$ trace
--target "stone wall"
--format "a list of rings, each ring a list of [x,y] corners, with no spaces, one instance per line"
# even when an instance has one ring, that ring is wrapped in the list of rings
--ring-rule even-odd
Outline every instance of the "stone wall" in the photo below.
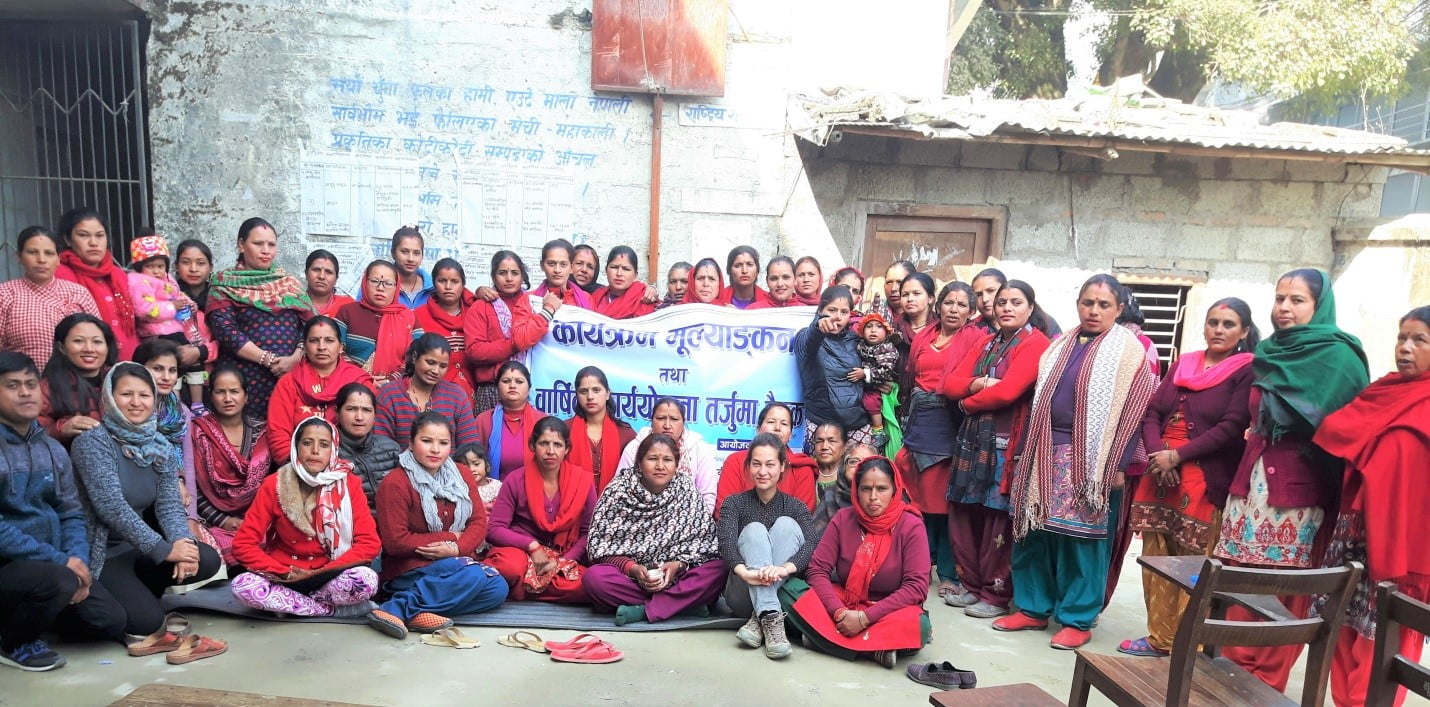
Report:
[[[1058,151],[1052,147],[947,141],[907,140],[849,134],[823,148],[806,143],[801,146],[818,208],[841,250],[858,262],[864,231],[860,207],[871,201],[1007,207],[1008,219],[999,268],[1037,288],[1040,303],[1063,324],[1076,322],[1074,302],[1079,284],[1095,271],[1188,278],[1205,284],[1192,290],[1187,313],[1192,326],[1183,338],[1184,350],[1202,348],[1199,322],[1207,305],[1226,295],[1248,300],[1258,325],[1267,332],[1276,276],[1297,266],[1332,267],[1333,232],[1340,223],[1377,213],[1385,169],[1299,161],[1188,157],[1125,151],[1116,159],[1102,160]],[[1342,312],[1355,311],[1358,293],[1338,292]],[[1353,331],[1357,323],[1343,314],[1342,324]]]

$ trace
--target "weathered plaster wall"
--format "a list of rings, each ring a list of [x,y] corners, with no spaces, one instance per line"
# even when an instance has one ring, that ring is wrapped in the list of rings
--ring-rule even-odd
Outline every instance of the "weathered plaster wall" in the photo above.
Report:
[[[918,141],[847,135],[823,148],[807,144],[801,147],[819,208],[841,250],[857,258],[866,225],[859,218],[861,203],[883,201],[944,205],[1007,206],[1008,225],[999,266],[1011,277],[1026,280],[1038,289],[1039,302],[1063,324],[1074,323],[1077,287],[1093,272],[1186,276],[1206,281],[1193,289],[1187,315],[1195,323],[1183,340],[1185,349],[1201,348],[1200,321],[1206,306],[1220,297],[1237,296],[1250,302],[1256,322],[1267,332],[1276,276],[1296,266],[1332,266],[1332,232],[1342,221],[1376,214],[1385,170],[1295,161],[1195,158],[1128,152],[1106,161],[1058,152],[1055,148],[946,141]],[[1354,331],[1360,293],[1338,288],[1342,325]]]
[[[1338,228],[1334,235],[1335,266],[1332,271],[1336,281],[1340,322],[1356,322],[1356,333],[1361,337],[1373,374],[1387,373],[1394,370],[1394,347],[1400,319],[1413,307],[1430,305],[1430,215],[1414,214],[1386,222],[1375,221]]]
[[[209,2],[142,1],[154,24],[147,54],[156,222],[174,237],[198,236],[212,244],[222,265],[230,262],[237,225],[248,216],[263,215],[278,226],[283,265],[296,269],[310,248],[336,246],[354,271],[404,222],[428,223],[429,257],[457,253],[475,282],[484,282],[491,252],[506,245],[534,257],[533,245],[558,236],[593,244],[601,253],[620,243],[646,251],[651,101],[644,95],[593,94],[590,87],[589,2],[565,0],[221,0]],[[691,101],[669,99],[665,111],[661,264],[725,253],[734,244],[750,243],[764,253],[813,254],[827,262],[840,260],[828,230],[819,220],[793,139],[784,134],[785,95],[840,80],[839,71],[797,60],[795,53],[819,45],[806,33],[793,40],[804,15],[823,6],[813,0],[773,3],[756,0],[731,0],[726,97]],[[356,203],[353,234],[339,237],[304,220],[313,181],[301,168],[315,157],[388,167],[367,178],[403,180],[402,205]],[[929,94],[942,88],[938,70],[898,73],[900,61],[943,66],[946,38],[942,29],[924,38],[887,33],[855,47],[840,46],[846,65],[894,76],[895,90]],[[495,242],[472,226],[493,218],[490,196],[554,183],[548,214],[506,214],[508,238]],[[947,3],[908,0],[905,14],[922,26],[947,27]],[[610,128],[597,137],[559,134],[561,123]],[[438,114],[480,116],[493,122],[438,125]],[[530,135],[511,120],[540,122]],[[697,102],[724,112],[687,112]],[[590,157],[571,163],[567,150]],[[546,95],[573,98],[546,105]],[[334,106],[367,109],[355,115]]]

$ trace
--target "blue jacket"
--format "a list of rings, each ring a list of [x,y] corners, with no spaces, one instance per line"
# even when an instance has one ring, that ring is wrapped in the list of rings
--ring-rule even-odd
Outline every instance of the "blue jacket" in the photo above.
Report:
[[[847,381],[847,376],[852,370],[862,367],[856,348],[859,340],[850,328],[835,336],[827,336],[817,328],[820,317],[816,316],[810,326],[796,335],[794,349],[800,373],[806,419],[817,425],[833,421],[844,426],[847,432],[867,426],[870,422],[862,406],[863,387],[861,383]]]
[[[68,455],[60,444],[46,434],[38,423],[33,423],[29,433],[22,438],[8,425],[0,425],[0,558],[7,560],[47,561],[62,565],[72,556],[88,562],[90,558],[86,513],[81,503]]]

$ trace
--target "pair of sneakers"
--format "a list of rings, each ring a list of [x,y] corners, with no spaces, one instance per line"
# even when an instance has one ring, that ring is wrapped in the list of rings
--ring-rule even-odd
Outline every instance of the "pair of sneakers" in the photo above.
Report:
[[[786,613],[777,611],[768,610],[754,613],[737,632],[737,638],[746,645],[752,648],[764,648],[765,655],[771,659],[779,659],[789,656],[793,650],[786,634],[785,625]]]
[[[63,667],[66,663],[65,658],[48,646],[46,642],[37,639],[9,649],[0,648],[0,663],[26,671],[35,672],[41,672]]]

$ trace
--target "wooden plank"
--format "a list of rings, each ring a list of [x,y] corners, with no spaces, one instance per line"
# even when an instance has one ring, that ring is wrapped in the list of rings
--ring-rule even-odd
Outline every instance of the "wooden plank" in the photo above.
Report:
[[[724,96],[728,6],[727,0],[592,0],[592,86],[594,90],[696,96]]]
[[[152,683],[141,686],[116,702],[111,703],[111,707],[141,707],[155,705],[164,705],[174,707],[363,707],[352,703],[294,698],[156,683]]]
[[[1002,707],[1063,707],[1062,702],[1036,685],[1027,683],[1009,685],[982,687],[966,690],[950,690],[931,693],[929,703],[935,707],[976,707],[983,705]]]

